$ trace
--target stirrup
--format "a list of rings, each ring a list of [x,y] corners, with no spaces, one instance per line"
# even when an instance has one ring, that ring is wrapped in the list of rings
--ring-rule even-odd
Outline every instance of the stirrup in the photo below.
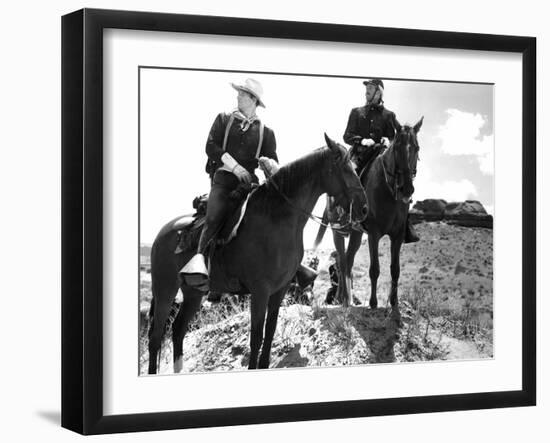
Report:
[[[190,259],[185,266],[181,269],[179,273],[184,283],[191,287],[192,287],[204,292],[208,291],[209,287],[209,277],[208,270],[205,263],[205,259],[203,254],[198,253]]]

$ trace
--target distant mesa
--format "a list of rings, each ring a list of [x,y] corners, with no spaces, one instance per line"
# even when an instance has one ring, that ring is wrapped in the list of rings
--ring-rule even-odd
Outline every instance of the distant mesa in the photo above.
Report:
[[[409,212],[410,214],[411,220],[426,221],[439,221],[444,218],[445,210],[447,206],[447,201],[440,199],[425,199],[427,200],[418,201]]]
[[[410,218],[413,223],[417,223],[425,221],[443,221],[449,224],[458,225],[468,227],[476,227],[493,228],[493,216],[488,213],[480,202],[475,200],[467,200],[463,202],[447,202],[441,199],[428,199],[417,202],[410,211]]]

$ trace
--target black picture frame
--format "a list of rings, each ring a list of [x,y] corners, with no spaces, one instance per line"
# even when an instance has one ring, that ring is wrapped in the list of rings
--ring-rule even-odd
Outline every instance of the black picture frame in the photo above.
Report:
[[[524,406],[536,405],[536,119],[536,39],[532,37],[507,36],[400,29],[172,14],[83,9],[62,17],[62,426],[83,434],[95,434],[296,421]],[[103,300],[102,296],[103,278],[103,144],[103,31],[109,28],[155,31],[344,42],[519,53],[522,57],[522,194],[523,198],[522,217],[522,388],[516,391],[494,392],[316,403],[267,405],[263,406],[106,416],[103,411]]]

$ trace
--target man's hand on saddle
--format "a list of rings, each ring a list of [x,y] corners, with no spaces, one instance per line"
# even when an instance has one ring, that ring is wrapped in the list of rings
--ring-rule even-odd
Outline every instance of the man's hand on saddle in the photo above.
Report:
[[[250,184],[252,180],[252,176],[251,175],[245,168],[238,164],[234,167],[232,171],[234,175],[238,178],[240,182],[246,184]]]
[[[241,183],[250,184],[252,180],[251,174],[234,159],[231,155],[226,152],[220,157],[225,166],[228,167],[231,172],[238,178]]]

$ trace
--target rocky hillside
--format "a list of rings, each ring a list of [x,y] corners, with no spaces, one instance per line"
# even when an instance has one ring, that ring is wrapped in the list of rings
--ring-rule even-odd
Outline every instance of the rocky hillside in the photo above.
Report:
[[[403,246],[401,257],[400,311],[392,310],[386,302],[390,286],[389,265],[389,239],[382,239],[380,247],[381,272],[378,294],[380,308],[373,310],[367,307],[370,285],[368,274],[368,246],[364,239],[354,267],[354,290],[362,305],[345,309],[339,306],[328,306],[323,302],[330,285],[327,269],[330,262],[330,250],[315,251],[319,262],[319,275],[306,304],[296,304],[292,297],[287,296],[281,309],[272,351],[271,367],[331,366],[397,362],[487,358],[493,356],[492,229],[465,226],[440,221],[418,222],[417,229],[421,237],[421,242]],[[184,372],[238,370],[245,369],[248,363],[249,325],[248,298],[240,301],[225,295],[221,303],[212,304],[205,300],[196,322],[184,341]],[[147,364],[146,339],[148,305],[150,300],[150,274],[142,271],[141,304],[142,312],[141,373],[146,373]],[[167,338],[161,358],[161,373],[171,373],[171,343]],[[305,261],[314,254],[308,250]]]
[[[483,206],[479,201],[471,200],[467,200],[463,202],[454,202],[448,203],[444,200],[440,199],[428,199],[417,202],[411,209],[409,214],[414,224],[423,221],[445,221],[446,223],[469,227],[476,227],[493,228],[493,219],[492,215],[488,214]]]

